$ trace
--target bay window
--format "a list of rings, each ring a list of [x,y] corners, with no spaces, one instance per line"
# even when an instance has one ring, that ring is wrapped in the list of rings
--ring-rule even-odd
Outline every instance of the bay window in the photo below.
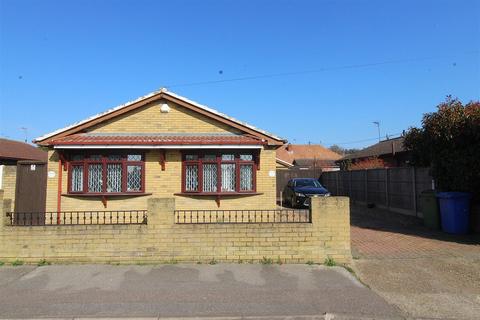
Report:
[[[256,192],[256,166],[253,153],[248,151],[242,152],[235,152],[227,151],[219,153],[205,151],[202,153],[184,152],[183,157],[182,192],[187,193],[214,194],[249,193]]]
[[[107,194],[140,193],[144,192],[144,154],[134,153],[125,154],[112,152],[111,154],[77,154],[71,155],[69,163],[69,170],[68,189],[70,194]]]

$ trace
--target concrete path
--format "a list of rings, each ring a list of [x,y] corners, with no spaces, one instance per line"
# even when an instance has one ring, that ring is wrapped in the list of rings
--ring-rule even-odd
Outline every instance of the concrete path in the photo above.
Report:
[[[398,213],[391,217],[389,212],[377,209],[368,209],[357,206],[352,206],[352,226],[351,233],[355,270],[360,279],[392,304],[398,306],[407,316],[417,318],[454,319],[480,319],[480,235],[455,236],[436,231],[428,230],[411,219],[398,219]]]
[[[38,267],[0,267],[0,318],[61,317],[228,317],[267,317],[310,316],[333,319],[376,318],[397,318],[400,312],[360,283],[344,269],[339,267],[331,268],[321,266],[289,265],[220,264],[214,265],[114,266],[110,265],[57,265]],[[333,317],[324,313],[338,314]]]

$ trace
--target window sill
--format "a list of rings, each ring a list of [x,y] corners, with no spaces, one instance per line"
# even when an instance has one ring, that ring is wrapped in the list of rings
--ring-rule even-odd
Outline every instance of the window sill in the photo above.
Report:
[[[188,192],[184,192],[180,193],[176,193],[173,195],[184,196],[214,196],[218,197],[229,196],[246,196],[257,195],[261,195],[264,193],[252,192],[234,192],[224,193],[226,192],[220,193],[206,193]]]
[[[152,193],[147,193],[140,192],[136,193],[96,193],[92,194],[86,193],[63,193],[62,196],[73,197],[128,197],[143,196],[152,195]]]

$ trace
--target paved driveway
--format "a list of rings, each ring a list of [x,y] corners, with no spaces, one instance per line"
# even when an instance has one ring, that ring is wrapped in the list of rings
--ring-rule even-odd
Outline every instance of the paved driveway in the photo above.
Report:
[[[321,266],[293,265],[250,265],[221,264],[215,265],[112,266],[108,265],[59,265],[40,267],[0,267],[0,317],[72,317],[76,316],[95,317],[173,317],[264,316],[320,315],[327,313],[360,316],[393,317],[398,315],[398,309],[388,304],[376,294],[361,284],[343,268],[329,268]]]
[[[352,206],[352,225],[351,234],[355,268],[360,279],[388,301],[397,306],[410,317],[466,319],[480,319],[480,235],[454,236],[429,230],[412,220],[394,219],[398,214],[392,216],[389,212],[377,209],[366,209],[359,206]]]

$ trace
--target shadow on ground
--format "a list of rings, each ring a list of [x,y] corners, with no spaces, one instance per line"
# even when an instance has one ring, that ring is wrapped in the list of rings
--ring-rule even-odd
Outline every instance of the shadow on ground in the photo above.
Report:
[[[462,244],[469,244],[476,245],[480,244],[480,234],[471,233],[466,235],[456,235],[448,234],[439,230],[432,230],[425,227],[421,218],[403,215],[398,213],[378,208],[367,208],[365,205],[353,204],[351,206],[351,225],[356,227],[389,232],[397,233],[419,237],[449,242],[454,242]]]

